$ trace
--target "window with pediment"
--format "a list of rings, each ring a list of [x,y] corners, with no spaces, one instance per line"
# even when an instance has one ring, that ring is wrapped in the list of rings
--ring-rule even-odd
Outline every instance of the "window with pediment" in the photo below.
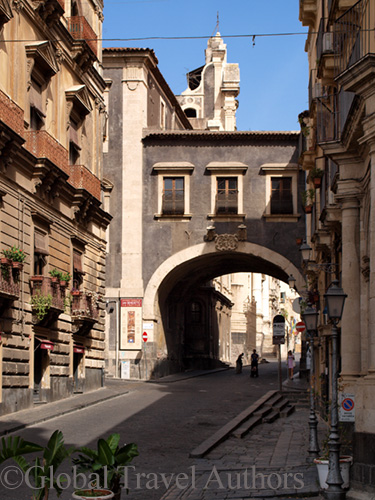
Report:
[[[82,135],[84,127],[84,124],[86,117],[92,110],[89,94],[85,85],[77,85],[65,91],[68,110],[68,124],[69,146],[69,161],[70,165],[75,165],[80,163],[80,154],[82,147]]]

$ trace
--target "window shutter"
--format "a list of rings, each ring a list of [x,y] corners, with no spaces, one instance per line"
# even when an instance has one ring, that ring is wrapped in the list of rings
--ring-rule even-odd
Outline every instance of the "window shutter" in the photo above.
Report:
[[[84,274],[83,273],[82,260],[82,254],[77,251],[74,250],[73,253],[73,267],[75,272]]]
[[[39,254],[48,255],[49,255],[48,247],[47,246],[46,235],[35,230],[34,235],[34,252]]]

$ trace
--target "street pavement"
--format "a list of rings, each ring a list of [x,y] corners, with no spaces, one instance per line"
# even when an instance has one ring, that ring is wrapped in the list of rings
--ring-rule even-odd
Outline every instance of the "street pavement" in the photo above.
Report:
[[[276,498],[319,499],[319,485],[315,465],[308,462],[308,449],[309,431],[308,427],[309,411],[307,405],[297,405],[294,412],[287,417],[280,418],[271,423],[263,423],[257,426],[242,438],[230,436],[215,446],[202,458],[192,459],[189,475],[185,474],[177,475],[171,481],[168,489],[160,500],[217,500],[254,498],[271,500]],[[26,428],[37,423],[45,422],[61,415],[66,415],[103,402],[112,400],[137,389],[137,384],[130,381],[108,379],[104,388],[88,393],[76,395],[68,399],[52,403],[40,405],[33,409],[18,412],[11,415],[0,417],[0,436]],[[293,381],[284,381],[283,390],[288,394],[301,394],[307,396],[307,382],[299,378],[297,373]],[[164,384],[174,384],[187,378],[202,376],[213,373],[213,371],[198,371],[173,375],[159,380]],[[321,421],[318,427],[320,442],[326,429]]]

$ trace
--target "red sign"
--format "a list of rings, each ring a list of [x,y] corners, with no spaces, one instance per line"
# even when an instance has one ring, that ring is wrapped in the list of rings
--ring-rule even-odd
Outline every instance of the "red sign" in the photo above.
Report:
[[[75,353],[84,354],[85,351],[84,347],[78,346],[74,346],[73,348],[73,352]]]
[[[54,344],[46,342],[42,342],[40,345],[41,350],[42,349],[49,350],[53,350]]]
[[[303,332],[306,328],[306,327],[305,323],[301,321],[296,324],[296,330],[299,332]]]
[[[142,307],[142,299],[121,299],[121,307]]]
[[[148,336],[146,332],[143,332],[142,338],[144,342],[147,342],[148,338]]]

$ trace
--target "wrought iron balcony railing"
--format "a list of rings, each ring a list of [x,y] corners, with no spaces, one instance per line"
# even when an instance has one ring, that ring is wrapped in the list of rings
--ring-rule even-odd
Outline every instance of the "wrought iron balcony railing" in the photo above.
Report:
[[[334,22],[334,28],[335,67],[335,76],[339,75],[352,66],[366,55],[370,53],[375,53],[375,41],[373,33],[373,20],[375,15],[374,8],[374,3],[367,0],[360,0]]]
[[[339,141],[345,128],[355,97],[354,93],[341,90],[339,93],[319,97],[317,101],[317,140],[318,144],[335,141]]]
[[[96,322],[99,317],[99,313],[98,300],[95,295],[89,292],[82,292],[78,290],[70,292],[72,296],[71,311],[71,315],[73,319],[82,320],[86,320]]]
[[[69,30],[73,38],[77,40],[85,40],[88,45],[96,57],[97,55],[97,36],[92,28],[89,24],[85,17],[81,16],[75,16],[68,19],[69,26]]]
[[[238,214],[238,191],[229,192],[218,192],[216,199],[216,213],[219,214],[225,213],[234,214]]]
[[[65,288],[60,287],[59,281],[53,281],[53,279],[49,277],[39,275],[37,276],[32,276],[30,280],[32,283],[31,296],[36,297],[41,295],[47,297],[51,297],[51,308],[56,309],[62,312],[64,311]]]
[[[162,213],[166,215],[180,215],[184,214],[184,193],[177,193],[175,197],[171,199],[170,193],[163,193],[162,204]]]

